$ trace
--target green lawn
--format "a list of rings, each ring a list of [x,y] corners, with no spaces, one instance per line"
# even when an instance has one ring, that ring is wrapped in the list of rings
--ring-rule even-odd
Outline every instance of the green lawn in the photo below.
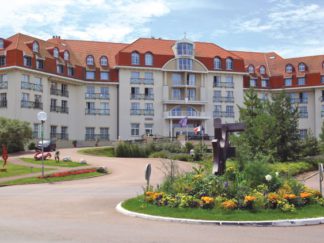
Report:
[[[115,157],[114,148],[112,147],[102,147],[100,148],[90,148],[78,150],[78,152],[82,153],[83,154],[99,156],[111,157]]]
[[[69,167],[87,166],[89,164],[82,164],[75,162],[65,162],[61,160],[59,161],[61,162],[56,162],[55,160],[47,159],[48,160],[44,160],[44,165],[51,166]],[[40,160],[36,160],[33,158],[21,158],[21,160],[22,160],[29,163],[41,165],[42,163],[42,161]]]
[[[11,164],[10,161],[7,164],[7,171],[5,172],[0,172],[0,178],[8,177],[13,176],[22,175],[37,172],[41,172],[41,168],[32,168],[31,169],[32,165],[29,167],[30,166],[26,166]],[[45,167],[45,171],[49,171],[52,169],[46,169]],[[2,169],[2,160],[0,163]]]
[[[210,220],[233,221],[247,221],[251,220],[256,221],[270,220],[289,219],[307,218],[322,217],[324,216],[324,207],[319,205],[311,205],[300,208],[297,209],[295,213],[285,213],[277,209],[273,210],[273,209],[262,210],[254,212],[243,210],[225,211],[218,208],[215,208],[211,210],[196,208],[198,209],[182,208],[177,208],[161,207],[147,203],[143,201],[143,196],[138,196],[140,197],[133,198],[126,201],[122,204],[124,208],[128,210],[146,214],[163,216],[168,217],[180,218],[197,219]]]
[[[2,184],[11,185],[32,184],[59,182],[64,181],[76,180],[89,178],[101,176],[106,174],[95,172],[89,172],[91,173],[87,173],[75,175],[66,176],[62,177],[44,178],[33,177],[9,181]]]

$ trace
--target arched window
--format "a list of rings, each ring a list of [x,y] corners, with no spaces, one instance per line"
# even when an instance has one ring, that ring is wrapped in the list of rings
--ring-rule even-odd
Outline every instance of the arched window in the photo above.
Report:
[[[304,72],[306,69],[306,65],[303,63],[299,63],[298,68],[298,69],[300,72]]]
[[[181,113],[181,107],[179,106],[176,107],[171,110],[171,115],[174,116],[181,116],[182,114],[181,115],[182,111]]]
[[[103,66],[108,66],[108,58],[106,56],[102,56],[100,59],[100,65]]]
[[[39,45],[37,41],[34,41],[32,45],[32,48],[33,52],[37,52],[38,54],[39,50]]]
[[[265,65],[264,67],[263,65],[259,67],[261,68],[259,69],[260,73],[260,74],[264,75],[266,71]]]
[[[185,115],[190,116],[197,116],[197,112],[194,108],[189,106],[188,108],[187,106],[186,112],[187,114]]]
[[[69,61],[69,52],[68,51],[64,51],[64,59],[65,61]]]
[[[138,52],[132,52],[131,57],[131,64],[134,65],[139,65],[140,63],[140,56]]]
[[[150,53],[146,53],[145,56],[145,65],[150,66],[154,65],[153,64],[153,55]]]
[[[232,70],[233,68],[233,62],[232,58],[227,58],[226,61],[226,69],[228,70]]]
[[[94,59],[92,55],[88,55],[90,56],[87,56],[86,60],[86,64],[91,66],[94,65]]]
[[[219,57],[215,57],[214,60],[214,69],[221,69],[221,59]]]
[[[192,56],[193,54],[193,44],[184,42],[179,42],[181,43],[177,43],[177,54],[180,55],[187,55]]]
[[[287,64],[285,68],[285,72],[290,73],[292,73],[293,69],[293,66],[291,64]]]
[[[254,66],[253,65],[249,65],[248,68],[248,73],[250,73],[251,74],[255,72],[254,70]]]
[[[4,47],[4,40],[2,39],[0,39],[0,49],[3,49]]]
[[[60,57],[59,56],[59,52],[58,48],[54,48],[53,51],[53,56],[56,58]]]

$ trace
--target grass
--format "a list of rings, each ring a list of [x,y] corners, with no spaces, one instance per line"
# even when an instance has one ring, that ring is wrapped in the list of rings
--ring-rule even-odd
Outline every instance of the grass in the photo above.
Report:
[[[14,180],[6,182],[3,184],[9,185],[13,185],[30,184],[49,183],[59,182],[63,181],[67,181],[83,179],[95,177],[104,175],[103,173],[95,172],[89,172],[91,173],[87,173],[75,175],[66,176],[62,177],[44,178],[32,177]]]
[[[76,162],[65,162],[61,160],[59,161],[61,162],[56,162],[55,160],[47,159],[48,160],[44,160],[44,165],[48,166],[52,166],[69,167],[73,167],[86,166],[89,164],[83,164]],[[25,162],[26,162],[34,164],[41,165],[42,163],[42,161],[40,160],[36,160],[33,158],[20,158]]]
[[[177,208],[161,207],[144,202],[143,196],[139,196],[125,201],[122,205],[125,209],[136,212],[141,213],[168,217],[179,218],[195,219],[210,220],[233,221],[251,221],[249,220],[258,221],[269,220],[292,219],[323,217],[324,215],[324,207],[319,205],[311,205],[299,208],[293,213],[285,213],[277,209],[266,209],[258,211],[237,210],[231,211],[225,211],[219,208],[215,208],[210,210],[197,208],[196,209],[186,208]]]
[[[2,178],[14,176],[21,175],[38,172],[41,172],[41,168],[32,168],[28,166],[17,165],[15,164],[11,164],[10,161],[7,164],[7,171],[5,172],[0,172],[0,178]],[[48,171],[52,169],[46,169],[45,167],[45,171]],[[2,165],[1,161],[0,164]]]
[[[92,148],[82,149],[77,152],[79,152],[83,154],[90,155],[100,156],[109,157],[115,157],[114,147],[102,147],[100,148]]]

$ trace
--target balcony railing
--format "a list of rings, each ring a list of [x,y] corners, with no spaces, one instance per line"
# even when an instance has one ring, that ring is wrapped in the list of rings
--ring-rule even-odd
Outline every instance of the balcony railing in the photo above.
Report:
[[[1,82],[0,83],[0,89],[7,89],[8,87],[8,82],[7,81],[3,81]]]
[[[68,90],[64,90],[53,88],[50,89],[50,94],[53,95],[67,97],[69,97],[69,93]]]
[[[293,104],[298,103],[303,104],[307,104],[308,102],[308,98],[290,98],[290,102]]]
[[[213,114],[214,118],[218,118],[222,117],[229,118],[234,118],[234,112],[222,111],[214,111]]]
[[[147,100],[154,100],[154,96],[153,94],[149,95],[143,94],[130,94],[130,98],[133,100],[138,100],[142,99]]]
[[[39,102],[37,102],[29,101],[21,100],[21,108],[30,108],[39,109],[43,109],[43,103]]]
[[[234,97],[225,97],[227,96],[221,97],[217,96],[213,96],[213,102],[223,102],[234,103]]]
[[[144,78],[130,78],[130,83],[133,84],[140,84],[153,85],[154,83],[154,79]]]
[[[21,84],[21,89],[32,90],[41,92],[43,91],[43,87],[42,84],[38,84],[27,82],[22,81]]]
[[[50,111],[53,112],[64,113],[68,114],[69,112],[69,111],[68,107],[56,106],[50,106]]]
[[[85,140],[90,141],[101,140],[105,141],[109,141],[109,134],[85,134]]]
[[[172,87],[196,87],[196,83],[194,82],[190,83],[189,81],[189,83],[185,82],[174,82],[173,84],[172,82]]]
[[[6,108],[7,106],[7,100],[0,100],[0,108]]]
[[[304,112],[299,112],[299,118],[308,118],[308,112],[306,111],[302,111]]]
[[[69,139],[69,135],[66,133],[50,133],[50,138],[53,139],[67,140]]]
[[[85,115],[110,115],[110,109],[90,109],[86,108],[85,111]]]
[[[131,109],[130,111],[130,115],[141,115],[150,116],[154,116],[154,110],[152,109]]]
[[[234,83],[232,82],[217,82],[215,83],[214,83],[213,87],[226,88],[234,88]]]
[[[110,95],[105,93],[85,93],[85,99],[95,99],[108,100],[110,99]]]

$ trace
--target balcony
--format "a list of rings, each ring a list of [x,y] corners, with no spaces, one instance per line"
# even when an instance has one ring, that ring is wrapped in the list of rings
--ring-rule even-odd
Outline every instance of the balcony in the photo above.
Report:
[[[188,119],[197,120],[205,120],[210,119],[210,116],[206,115],[208,114],[204,112],[191,111],[193,112],[179,111],[166,111],[168,112],[164,112],[164,119],[181,119],[185,117],[188,117]]]
[[[53,95],[65,97],[69,97],[69,93],[68,90],[64,90],[53,88],[50,89],[50,94]]]
[[[85,134],[85,140],[88,141],[93,141],[98,140],[105,141],[109,141],[109,134]]]
[[[110,109],[90,109],[86,108],[85,111],[85,115],[110,115]]]
[[[215,83],[214,83],[213,87],[216,88],[234,88],[234,83],[232,82],[217,82]]]
[[[181,82],[176,82],[172,83],[172,87],[177,88],[196,88],[196,83],[194,82],[188,82],[188,83],[183,81]]]
[[[131,109],[130,111],[130,115],[139,115],[150,116],[154,116],[154,110],[152,109]]]
[[[26,108],[41,109],[42,111],[43,107],[43,103],[39,102],[35,101],[37,102],[29,101],[21,100],[21,108]]]
[[[226,97],[228,96],[221,97],[217,96],[213,96],[213,102],[216,103],[226,102],[227,103],[234,103],[234,97]]]
[[[220,117],[227,118],[234,118],[234,112],[222,111],[214,111],[213,113],[213,117],[216,118],[222,118]]]
[[[64,140],[68,140],[69,138],[68,134],[66,133],[50,133],[50,139],[52,140],[57,139]]]
[[[0,100],[0,108],[6,108],[7,106],[7,100],[3,99],[5,100]]]
[[[7,89],[8,87],[8,82],[7,81],[3,81],[1,82],[0,83],[0,89]]]
[[[154,79],[144,78],[131,78],[130,80],[130,84],[138,84],[153,85],[154,83]]]
[[[204,100],[193,97],[188,98],[188,99],[180,97],[173,97],[170,99],[163,100],[163,104],[175,104],[192,105],[202,105],[207,104],[207,100]]]
[[[308,102],[308,98],[290,98],[290,102],[293,104],[299,103],[300,104],[307,104]]]
[[[152,94],[148,95],[144,94],[130,94],[130,99],[133,100],[142,100],[140,99],[147,100],[154,100],[154,95]]]
[[[21,84],[21,89],[32,90],[41,92],[43,91],[43,87],[42,84],[38,84],[27,82],[22,81]]]
[[[299,118],[308,118],[308,112],[306,111],[302,111],[304,112],[299,112]]]
[[[104,100],[108,100],[110,99],[110,95],[105,93],[85,93],[85,99],[97,99]]]
[[[69,112],[69,111],[68,107],[56,106],[50,106],[50,111],[53,112],[64,113],[68,114]]]

